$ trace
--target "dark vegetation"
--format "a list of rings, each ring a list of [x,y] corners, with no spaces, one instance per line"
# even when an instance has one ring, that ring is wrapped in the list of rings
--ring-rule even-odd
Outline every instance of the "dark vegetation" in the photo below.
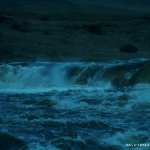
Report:
[[[81,25],[76,24],[72,26],[71,29],[74,30],[84,30],[92,34],[101,35],[103,35],[104,31],[103,33],[102,26],[99,24],[82,24],[84,25],[80,24]]]
[[[98,24],[93,24],[88,26],[87,25],[87,30],[88,32],[93,34],[102,35],[103,33],[101,26]]]
[[[4,49],[1,45],[0,48],[0,56],[5,56],[5,59],[8,59],[14,56],[13,49],[11,47],[7,49]],[[6,56],[6,54],[7,54],[7,55]]]
[[[13,22],[11,25],[11,29],[22,33],[28,33],[29,31],[29,26],[28,28],[29,23],[25,21],[21,22]]]
[[[1,132],[0,135],[0,150],[27,150],[27,146],[26,142],[22,140],[17,138],[18,137],[13,136],[8,133],[5,133]]]
[[[45,35],[49,35],[49,31],[45,29],[41,31],[43,32],[42,33]]]
[[[49,16],[45,15],[41,17],[40,20],[43,21],[49,21],[50,20]]]
[[[150,16],[145,16],[147,15],[141,17],[141,18],[146,21],[150,21]]]
[[[0,14],[0,24],[4,23],[7,19],[7,17],[3,16],[5,15]]]
[[[130,53],[136,53],[138,50],[139,49],[135,46],[131,44],[127,44],[127,45],[122,46],[120,49],[121,52]]]

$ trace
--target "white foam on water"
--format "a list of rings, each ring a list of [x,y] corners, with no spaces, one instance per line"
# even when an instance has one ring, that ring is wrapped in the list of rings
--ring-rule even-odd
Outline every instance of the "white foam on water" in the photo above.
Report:
[[[135,146],[136,147],[128,147],[124,145],[129,144],[150,144],[150,139],[148,139],[148,133],[146,132],[135,130],[132,130],[124,132],[120,133],[122,132],[117,133],[114,135],[105,139],[104,138],[104,143],[105,143],[109,145],[119,146],[124,150],[128,149],[126,148],[131,148],[135,150],[138,150],[139,147]],[[144,147],[140,147],[141,149]]]
[[[99,77],[103,71],[108,67],[108,68],[113,66],[125,64],[129,64],[141,62],[147,60],[131,60],[129,61],[120,61],[104,63],[94,63],[90,62],[86,63],[81,62],[69,63],[59,63],[47,62],[25,63],[15,63],[15,62],[7,64],[1,64],[0,67],[0,93],[38,93],[49,92],[53,90],[57,90],[59,91],[73,89],[82,89],[91,90],[89,89],[96,90],[105,90],[112,89],[111,83],[110,82],[112,81],[103,81],[103,78],[97,78],[97,74]],[[94,68],[98,69],[99,70],[93,72]],[[78,76],[79,78],[79,83],[77,80]],[[67,74],[70,73],[69,75]]]
[[[136,106],[140,105],[138,106],[144,105],[142,104],[149,106],[146,108],[149,108],[150,110],[149,105],[150,107],[150,84],[138,84],[136,85],[135,86],[135,87],[127,93],[129,95],[130,99],[127,104],[126,107],[127,109],[131,109],[131,110],[135,108],[135,106]]]
[[[134,88],[129,94],[131,97],[135,98],[136,102],[149,102],[150,98],[150,84],[137,84]]]
[[[38,143],[31,143],[29,146],[28,150],[61,150],[59,149],[54,146],[50,144],[44,145],[44,146]]]
[[[23,92],[27,93],[25,92],[46,92],[51,91],[51,87],[53,87],[55,90],[55,87],[62,87],[62,89],[66,88],[69,84],[73,85],[72,81],[67,80],[65,77],[65,76],[67,69],[66,64],[61,64],[63,63],[57,64],[51,64],[44,63],[46,64],[24,66],[18,65],[14,65],[5,64],[0,66],[0,75],[1,73],[0,80],[0,92],[4,93],[7,92],[16,92],[18,93]]]
[[[34,93],[32,94],[41,93],[46,93],[55,91],[59,92],[63,92],[71,90],[72,91],[79,91],[84,90],[88,92],[93,91],[104,91],[109,89],[109,86],[108,88],[98,87],[89,87],[72,86],[68,87],[59,87],[43,88],[33,88],[17,89],[10,89],[12,88],[4,89],[0,89],[0,93],[6,93],[6,94],[8,93],[13,94],[18,93],[22,94],[20,93],[26,93],[24,94],[28,93],[30,94]]]
[[[7,88],[0,88],[0,93],[7,94],[7,93],[12,94],[18,94],[16,93],[20,94],[22,93],[27,94],[27,93],[31,94],[34,93],[32,94],[41,93],[47,93],[55,91],[59,92],[72,91],[85,91],[89,92],[96,91],[105,91],[111,89],[112,89],[112,85],[109,83],[102,82],[100,83],[99,81],[100,86],[86,86],[74,85],[60,86],[62,85],[58,86],[54,85],[49,87],[32,87],[16,88],[9,87]]]
[[[0,67],[1,71],[0,84],[0,88],[3,89],[7,89],[12,88],[10,89],[15,89],[38,88],[47,88],[51,86],[56,85],[63,86],[67,84],[66,80],[65,82],[63,66],[59,65],[57,67],[49,66],[19,66],[3,65],[1,66]]]

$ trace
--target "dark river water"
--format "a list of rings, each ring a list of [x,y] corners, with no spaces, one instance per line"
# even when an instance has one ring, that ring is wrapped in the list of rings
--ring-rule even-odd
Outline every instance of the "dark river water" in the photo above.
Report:
[[[137,79],[138,75],[135,76],[142,67],[146,64],[147,60],[141,59],[139,60],[120,61],[103,63],[86,63],[82,62],[70,63],[58,63],[46,62],[26,63],[22,62],[12,63],[1,63],[0,68],[0,128],[1,132],[9,134],[26,142],[28,150],[121,150],[132,149],[134,150],[149,149],[150,139],[150,98],[150,84],[145,82],[143,83],[138,83],[139,79]],[[24,148],[17,147],[13,148],[13,146],[9,150],[20,150]],[[137,144],[147,144],[147,147],[141,147]],[[128,144],[132,144],[132,147],[128,147]],[[3,146],[1,150],[5,150]]]

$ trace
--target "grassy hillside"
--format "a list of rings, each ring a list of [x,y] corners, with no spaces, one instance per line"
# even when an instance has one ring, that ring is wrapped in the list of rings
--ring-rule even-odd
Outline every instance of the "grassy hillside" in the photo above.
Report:
[[[108,4],[109,0],[105,1],[105,4],[95,0],[95,4],[90,1],[78,1],[74,2],[69,0],[51,1],[45,0],[39,3],[35,0],[19,1],[15,3],[11,0],[7,0],[2,2],[1,1],[0,21],[0,61],[25,61],[32,60],[30,61],[40,60],[63,61],[77,60],[90,61],[98,61],[120,59],[141,58],[139,57],[150,58],[150,16],[146,13],[141,13],[141,11],[137,14],[130,11],[122,11],[118,13],[120,9],[116,9],[120,5],[119,0],[114,3],[119,5]],[[127,44],[128,51],[135,46],[137,50],[135,53],[121,52],[122,47],[126,47]],[[84,5],[84,9],[81,9]],[[116,11],[113,11],[114,7]]]

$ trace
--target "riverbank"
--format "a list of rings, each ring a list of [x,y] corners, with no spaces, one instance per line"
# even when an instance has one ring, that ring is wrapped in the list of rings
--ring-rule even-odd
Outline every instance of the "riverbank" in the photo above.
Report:
[[[103,61],[123,59],[146,58],[150,59],[150,18],[148,14],[144,14],[120,13],[99,11],[69,11],[47,12],[42,10],[38,12],[31,9],[31,5],[20,10],[18,6],[14,6],[10,3],[11,7],[8,9],[4,10],[5,6],[2,10],[1,8],[0,19],[0,61],[38,61],[36,60],[45,61]],[[127,50],[123,51],[121,49],[125,47]],[[136,51],[132,53],[132,49],[136,49]],[[41,6],[40,8],[46,8]],[[29,10],[26,8],[30,8]]]

